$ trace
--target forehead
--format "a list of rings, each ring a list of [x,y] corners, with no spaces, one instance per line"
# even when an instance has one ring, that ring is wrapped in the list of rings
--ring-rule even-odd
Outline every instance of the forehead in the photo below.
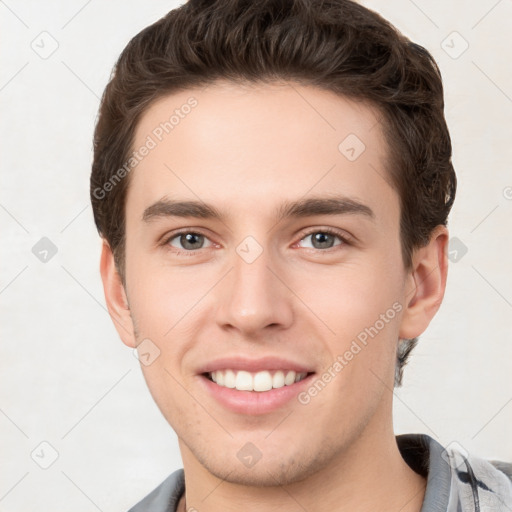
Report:
[[[153,103],[139,120],[132,148],[135,152],[146,146],[145,154],[131,172],[127,201],[139,215],[149,204],[167,195],[225,205],[238,211],[275,206],[284,200],[293,200],[311,193],[317,196],[335,191],[360,200],[367,198],[377,206],[398,199],[389,185],[385,168],[387,152],[378,110],[366,103],[348,99],[327,91],[294,83],[239,85],[227,82],[218,82],[202,89],[192,89],[168,95]]]

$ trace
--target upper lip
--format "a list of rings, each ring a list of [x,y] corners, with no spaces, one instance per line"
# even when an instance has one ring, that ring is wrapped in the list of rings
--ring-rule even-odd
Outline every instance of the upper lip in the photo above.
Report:
[[[227,357],[219,358],[204,364],[198,368],[197,373],[200,374],[208,373],[219,370],[225,370],[230,369],[235,371],[240,370],[244,370],[250,372],[255,372],[265,370],[292,370],[298,373],[310,373],[314,371],[311,367],[285,358],[270,356],[256,359],[252,359],[238,356]]]

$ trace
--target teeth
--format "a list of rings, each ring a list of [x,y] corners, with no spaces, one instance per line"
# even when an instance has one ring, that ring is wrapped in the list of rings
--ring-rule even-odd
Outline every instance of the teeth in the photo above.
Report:
[[[294,383],[295,382],[296,372],[292,371],[288,371],[288,372],[285,377],[285,385],[290,385]]]
[[[278,371],[273,375],[272,386],[274,388],[279,388],[284,386],[285,384],[285,379],[283,371]]]
[[[242,390],[253,391],[253,379],[250,373],[245,371],[239,371],[236,376],[235,385],[236,390]],[[223,374],[220,370],[217,374]]]
[[[219,370],[209,373],[209,376],[213,382],[222,387],[233,388],[242,391],[251,391],[262,392],[283,387],[288,386],[305,378],[308,373],[298,373],[292,370],[286,371],[279,370],[273,373],[267,371],[263,371],[252,373],[245,371],[234,371],[229,369],[227,370]]]
[[[253,379],[253,387],[254,391],[258,391],[259,392],[263,391],[267,391],[273,388],[273,380],[271,374],[267,371],[257,372]]]
[[[230,370],[227,370],[224,375],[224,386],[230,388],[235,388],[236,384],[236,376],[234,372]]]

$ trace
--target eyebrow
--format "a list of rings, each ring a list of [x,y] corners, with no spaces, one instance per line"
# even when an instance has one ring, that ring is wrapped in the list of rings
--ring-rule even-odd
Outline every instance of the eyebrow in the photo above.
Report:
[[[373,221],[375,220],[375,215],[372,209],[368,206],[355,199],[342,196],[332,197],[312,197],[295,201],[286,201],[276,210],[276,217],[277,223],[287,218],[300,218],[318,215],[341,215],[352,214],[361,215]],[[164,198],[145,209],[142,219],[145,223],[160,217],[192,217],[204,219],[216,219],[224,222],[226,216],[213,206],[200,201],[193,201],[189,200],[183,201]]]

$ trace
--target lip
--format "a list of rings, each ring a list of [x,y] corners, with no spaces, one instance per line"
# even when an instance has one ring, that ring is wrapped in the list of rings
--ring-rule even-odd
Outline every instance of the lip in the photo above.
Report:
[[[312,368],[296,362],[284,358],[269,356],[256,359],[250,359],[237,356],[232,357],[226,357],[209,362],[199,367],[196,371],[199,375],[219,370],[225,370],[230,369],[235,371],[242,370],[250,372],[254,372],[266,370],[268,371],[287,370],[292,370],[298,373],[311,373],[315,371]]]
[[[225,409],[238,414],[249,415],[261,415],[270,413],[283,407],[297,397],[299,393],[309,386],[315,373],[311,368],[299,363],[277,357],[266,357],[253,360],[239,357],[226,357],[205,364],[197,369],[199,383],[206,394],[210,396]],[[225,370],[228,369],[255,372],[265,370],[269,371],[276,370],[292,370],[298,373],[307,373],[308,375],[303,379],[290,385],[262,392],[252,391],[242,391],[218,385],[207,377],[208,373],[218,370]]]

